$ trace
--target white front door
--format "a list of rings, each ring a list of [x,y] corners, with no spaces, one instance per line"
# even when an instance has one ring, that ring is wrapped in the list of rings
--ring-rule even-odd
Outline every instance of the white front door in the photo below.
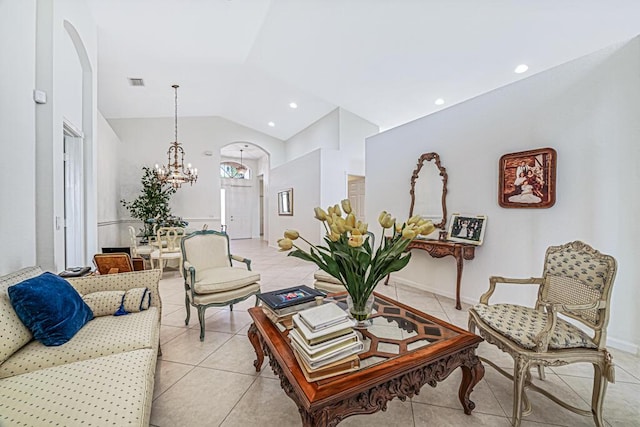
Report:
[[[83,237],[84,221],[83,178],[83,172],[82,163],[83,153],[82,138],[65,134],[64,137],[64,179],[65,183],[64,200],[64,207],[65,215],[64,220],[65,242],[65,268],[82,266],[86,265],[84,258],[84,241]]]
[[[252,198],[253,192],[252,187],[232,185],[230,186],[225,186],[225,216],[226,230],[230,239],[247,239],[252,237],[252,224],[253,212],[256,202]]]

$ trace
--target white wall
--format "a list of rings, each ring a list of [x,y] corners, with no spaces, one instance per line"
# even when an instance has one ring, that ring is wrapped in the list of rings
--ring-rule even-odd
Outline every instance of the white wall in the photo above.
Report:
[[[207,223],[210,229],[220,229],[220,178],[219,174],[220,148],[233,142],[247,142],[263,148],[269,155],[270,160],[275,167],[284,161],[284,143],[280,140],[218,117],[178,117],[179,132],[178,137],[185,151],[185,161],[198,168],[198,181],[192,185],[183,185],[171,199],[172,213],[185,219],[195,228],[200,228],[202,224]],[[149,118],[147,119],[114,119],[108,121],[115,133],[127,148],[120,153],[119,198],[130,201],[135,198],[140,189],[140,179],[143,166],[153,167],[154,164],[166,164],[167,160],[166,152],[174,137],[174,118]],[[126,210],[122,207],[119,214],[121,218],[131,218]],[[205,155],[204,151],[212,151],[212,156]]]
[[[0,157],[0,181],[4,183],[0,188],[0,199],[2,203],[0,210],[0,231],[5,243],[0,251],[0,276],[25,266],[36,264],[36,244],[35,221],[36,208],[35,189],[35,114],[36,105],[33,100],[33,92],[35,80],[35,64],[36,0],[24,0],[22,1],[0,1],[0,87],[0,130],[0,145],[4,151],[4,155]]]
[[[102,115],[98,114],[97,136],[98,146],[97,181],[98,187],[97,191],[99,195],[97,206],[98,230],[98,251],[103,247],[129,246],[127,229],[120,224],[120,190],[118,180],[120,173],[120,154],[127,151],[125,144],[120,140]],[[137,223],[133,224],[137,228],[142,225]]]
[[[340,146],[340,142],[339,109],[335,109],[302,131],[292,137],[286,141],[286,160],[290,161],[313,151],[319,148],[339,150]]]
[[[2,207],[2,223],[12,228],[4,234],[9,238],[11,253],[1,261],[0,270],[5,271],[32,264],[38,264],[45,269],[60,271],[64,266],[64,242],[63,227],[55,228],[55,217],[64,218],[64,196],[62,151],[63,143],[62,123],[65,117],[77,119],[82,111],[79,125],[85,134],[85,165],[87,213],[86,247],[95,247],[95,203],[91,203],[95,197],[92,166],[95,161],[93,136],[95,132],[95,92],[96,36],[95,24],[84,2],[69,0],[48,1],[44,0],[28,1],[5,1],[0,4],[1,19],[2,85],[1,117],[3,132],[10,140],[11,149],[6,159],[23,159],[2,168],[1,177],[7,182],[15,182],[2,196],[4,200],[12,200],[11,207]],[[46,91],[48,98],[47,103],[35,106],[31,93],[35,88]],[[76,55],[76,59],[68,60],[72,54],[70,39],[76,48],[81,45],[84,56]],[[82,99],[78,97],[79,77],[82,85]],[[82,75],[78,74],[78,60],[83,68]],[[70,36],[69,29],[73,29],[74,37]]]
[[[365,175],[365,139],[380,132],[378,126],[342,108],[339,108],[339,126],[340,156],[346,159],[345,169],[349,175]]]
[[[270,246],[277,246],[277,240],[283,237],[284,230],[295,229],[308,240],[316,244],[321,241],[321,233],[320,222],[313,217],[313,209],[321,204],[321,150],[316,150],[271,170],[271,181],[268,194],[270,208],[268,212],[269,224],[268,242]],[[279,216],[277,209],[277,192],[293,187],[293,216]]]
[[[465,263],[462,285],[463,300],[473,304],[487,288],[489,275],[524,277],[541,274],[545,247],[578,239],[616,257],[620,266],[613,293],[611,321],[609,327],[610,345],[637,352],[640,341],[640,316],[637,309],[639,269],[635,254],[639,225],[637,218],[639,199],[635,192],[639,183],[640,141],[640,39],[636,39],[623,46],[604,50],[481,96],[368,139],[366,165],[366,216],[373,219],[381,209],[393,210],[400,219],[409,212],[409,177],[420,154],[431,151],[438,152],[449,175],[447,204],[449,212],[480,213],[489,215],[484,245],[477,250],[475,259]],[[558,153],[557,202],[551,209],[502,209],[497,203],[498,161],[502,154],[552,146]],[[436,260],[414,250],[410,267],[394,275],[395,279],[442,294],[454,296],[455,266],[453,258]],[[500,292],[498,298],[524,303],[534,299],[534,292],[524,293]]]

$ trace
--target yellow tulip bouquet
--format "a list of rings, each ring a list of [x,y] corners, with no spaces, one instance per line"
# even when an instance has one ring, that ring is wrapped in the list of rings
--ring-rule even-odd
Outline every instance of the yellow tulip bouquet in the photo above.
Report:
[[[382,228],[382,234],[378,247],[374,250],[372,240],[372,233],[368,232],[368,225],[355,219],[349,200],[342,200],[341,205],[336,204],[325,211],[318,207],[314,209],[315,217],[323,223],[326,233],[324,240],[327,246],[315,245],[306,240],[296,230],[287,230],[277,244],[284,252],[296,248],[288,254],[314,263],[320,268],[341,282],[350,296],[353,304],[353,313],[362,312],[376,285],[388,274],[403,269],[408,263],[412,254],[405,252],[410,242],[419,235],[426,235],[436,230],[431,221],[415,216],[398,226],[394,217],[385,211],[381,212],[378,221]],[[294,243],[298,239],[304,240],[309,250],[302,249]],[[386,235],[386,229],[391,229],[391,235]]]

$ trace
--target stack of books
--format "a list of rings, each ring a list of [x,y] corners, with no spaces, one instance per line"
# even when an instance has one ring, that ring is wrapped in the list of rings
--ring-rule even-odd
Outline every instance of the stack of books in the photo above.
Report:
[[[304,310],[292,316],[293,328],[289,333],[290,341],[296,358],[307,381],[311,382],[358,370],[360,365],[358,354],[365,347],[353,328],[353,321],[349,319],[346,313],[334,303],[328,303]]]
[[[265,314],[272,322],[281,324],[288,329],[293,328],[292,316],[299,311],[320,305],[325,295],[326,294],[303,285],[298,287],[288,288],[270,292],[262,293],[257,296],[262,302],[262,308]]]

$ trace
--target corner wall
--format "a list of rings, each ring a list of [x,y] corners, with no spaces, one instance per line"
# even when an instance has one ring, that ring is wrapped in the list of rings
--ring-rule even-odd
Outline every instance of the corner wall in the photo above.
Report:
[[[36,215],[35,180],[36,169],[35,158],[35,115],[36,105],[32,98],[35,81],[35,64],[36,4],[35,0],[0,1],[0,63],[4,64],[0,68],[0,125],[0,144],[6,152],[0,158],[0,179],[5,185],[0,186],[0,199],[2,203],[0,210],[0,233],[3,237],[4,243],[0,258],[0,276],[23,267],[36,264],[36,240],[35,219]]]
[[[581,240],[618,259],[619,269],[613,292],[609,339],[610,345],[636,353],[640,342],[640,315],[636,307],[639,296],[640,268],[636,258],[636,242],[640,232],[640,224],[636,218],[640,203],[636,190],[640,182],[640,120],[640,39],[636,38],[624,45],[606,49],[528,78],[367,139],[366,217],[375,218],[382,209],[393,211],[399,219],[408,215],[410,177],[420,153],[438,151],[449,175],[447,204],[449,212],[489,215],[484,245],[476,250],[476,259],[465,262],[461,293],[464,302],[475,303],[487,288],[489,276],[526,277],[540,274],[546,247],[574,240]],[[502,154],[552,146],[557,152],[557,202],[551,209],[503,209],[497,205],[498,161]],[[453,259],[432,259],[419,251],[414,251],[410,266],[392,277],[396,280],[449,296],[454,296],[455,266]],[[506,300],[522,303],[532,303],[536,292],[521,293],[511,289],[497,293],[496,301]]]

